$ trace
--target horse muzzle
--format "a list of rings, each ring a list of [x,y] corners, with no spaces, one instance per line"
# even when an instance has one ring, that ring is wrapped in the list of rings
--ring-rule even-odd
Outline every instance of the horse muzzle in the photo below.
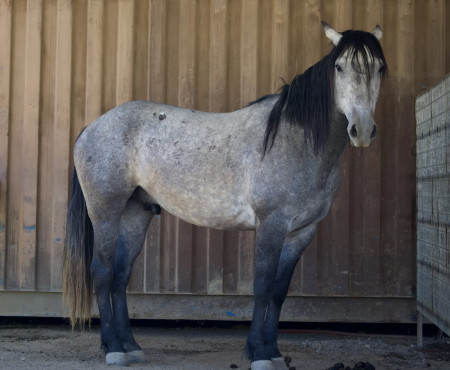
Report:
[[[353,115],[352,119],[349,122],[347,129],[349,136],[351,144],[356,147],[368,147],[371,143],[373,139],[377,136],[377,126],[375,122],[372,114],[368,113],[369,114],[363,114]]]

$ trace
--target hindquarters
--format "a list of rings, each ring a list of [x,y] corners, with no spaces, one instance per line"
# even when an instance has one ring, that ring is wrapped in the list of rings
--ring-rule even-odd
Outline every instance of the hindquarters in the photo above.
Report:
[[[108,127],[108,117],[103,116],[86,128],[80,135],[75,145],[74,156],[74,171],[72,179],[72,192],[67,216],[63,277],[64,299],[65,305],[69,310],[72,326],[79,324],[82,328],[85,322],[90,319],[95,276],[91,274],[92,265],[99,259],[103,261],[114,256],[117,237],[119,231],[121,214],[133,192],[132,178],[129,157],[121,153],[119,148],[126,152],[123,142],[119,146],[120,132]],[[97,286],[94,291],[98,292]]]
[[[75,168],[73,180],[73,193],[68,213],[67,234],[64,255],[64,294],[66,302],[70,302],[70,313],[72,325],[80,323],[82,327],[85,321],[90,318],[91,311],[92,293],[94,289],[100,315],[102,347],[106,354],[106,364],[126,366],[131,362],[142,361],[146,358],[133,337],[129,321],[126,297],[126,291],[133,264],[142,247],[147,229],[153,213],[159,213],[159,207],[152,200],[135,182],[131,151],[133,147],[127,146],[122,134],[125,129],[107,132],[108,121],[104,121],[105,125],[99,125],[100,120],[81,134],[75,146],[74,157]]]

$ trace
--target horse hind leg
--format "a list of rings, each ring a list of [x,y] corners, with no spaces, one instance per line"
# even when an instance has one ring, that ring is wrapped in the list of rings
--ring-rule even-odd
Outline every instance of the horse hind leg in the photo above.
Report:
[[[106,354],[106,363],[111,364],[125,366],[129,364],[124,352],[123,346],[116,334],[114,322],[114,317],[111,305],[111,290],[113,281],[115,253],[121,213],[125,206],[126,202],[126,197],[122,205],[117,202],[102,202],[102,207],[97,199],[96,208],[91,207],[90,213],[94,232],[94,245],[93,256],[91,266],[91,273],[99,311],[100,315],[101,329],[101,339],[102,347]]]
[[[120,229],[118,237],[114,262],[114,276],[111,290],[111,294],[114,317],[115,330],[118,337],[127,356],[128,362],[145,362],[146,359],[144,353],[136,342],[133,336],[129,319],[127,304],[126,291],[134,262],[140,252],[145,239],[146,232],[153,215],[158,210],[154,207],[149,207],[145,206],[132,197],[128,201],[124,211],[121,216]]]

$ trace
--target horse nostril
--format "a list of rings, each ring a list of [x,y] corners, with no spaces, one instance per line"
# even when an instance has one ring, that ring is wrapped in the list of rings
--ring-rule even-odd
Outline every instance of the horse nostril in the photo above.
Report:
[[[354,138],[358,137],[357,136],[357,132],[356,125],[353,125],[350,130],[350,135]]]
[[[378,126],[374,125],[373,130],[371,134],[370,138],[373,139],[377,136],[377,127]]]

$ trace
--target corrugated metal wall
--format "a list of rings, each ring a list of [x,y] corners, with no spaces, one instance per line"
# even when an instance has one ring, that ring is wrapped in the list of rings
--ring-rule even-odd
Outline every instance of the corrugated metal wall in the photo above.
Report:
[[[383,0],[352,1],[284,0],[182,0],[178,1],[82,0],[0,0],[0,290],[61,291],[61,259],[73,143],[82,128],[101,114],[119,104],[130,100],[147,99],[208,111],[233,111],[264,94],[275,92],[284,79],[288,81],[328,53],[330,46],[321,29],[320,20],[325,20],[339,30],[352,28],[370,30],[378,23],[384,31],[382,43],[390,69],[390,78],[382,89],[376,116],[380,135],[369,150],[347,149],[342,159],[341,188],[332,210],[299,264],[291,285],[291,295],[338,297],[415,297],[415,147],[414,96],[450,71],[450,16],[450,8],[444,0],[397,1]],[[145,293],[192,293],[216,295],[246,295],[252,292],[254,234],[216,231],[195,227],[164,214],[152,222],[144,249],[136,262],[129,291]]]

